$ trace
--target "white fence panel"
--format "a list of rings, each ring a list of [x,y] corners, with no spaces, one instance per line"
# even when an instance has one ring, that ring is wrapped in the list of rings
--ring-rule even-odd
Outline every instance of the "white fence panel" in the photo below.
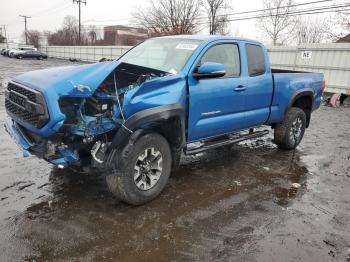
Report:
[[[46,53],[50,57],[65,59],[76,59],[88,62],[98,62],[101,58],[116,59],[118,58],[128,50],[131,48],[127,46],[44,46],[40,48],[41,51]]]
[[[324,74],[327,85],[326,91],[333,93],[344,93],[350,95],[350,43],[333,43],[331,44],[307,44],[296,47],[268,47],[268,49],[271,65],[274,68],[287,69],[301,71],[319,72]]]
[[[307,44],[296,47],[274,46],[268,48],[271,65],[274,68],[294,70],[300,71],[319,72],[324,73],[327,85],[326,91],[334,93],[345,93],[350,95],[350,43],[334,43],[332,44]],[[72,58],[89,62],[97,62],[102,58],[117,59],[132,47],[127,46],[44,46],[40,49],[51,57],[66,59]]]

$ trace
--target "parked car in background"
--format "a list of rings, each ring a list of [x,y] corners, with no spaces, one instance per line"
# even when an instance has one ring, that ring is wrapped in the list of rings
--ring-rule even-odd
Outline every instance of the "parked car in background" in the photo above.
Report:
[[[6,56],[8,56],[8,53],[10,49],[6,49],[2,51],[1,54],[1,55]]]
[[[14,53],[18,52],[22,52],[18,49],[9,49],[6,54],[8,57],[12,57]]]
[[[14,53],[20,52],[23,50],[15,49],[9,49],[6,54],[8,57],[12,57]]]
[[[0,54],[4,53],[3,52],[4,50],[5,52],[6,48],[2,48],[0,51]]]
[[[23,52],[30,51],[37,51],[37,48],[31,47],[22,47],[15,49],[11,49],[8,54],[9,57],[14,57],[18,54],[25,53]]]
[[[37,58],[38,60],[47,59],[48,56],[45,54],[39,51],[23,51],[25,52],[18,53],[13,56],[18,59],[29,58]]]

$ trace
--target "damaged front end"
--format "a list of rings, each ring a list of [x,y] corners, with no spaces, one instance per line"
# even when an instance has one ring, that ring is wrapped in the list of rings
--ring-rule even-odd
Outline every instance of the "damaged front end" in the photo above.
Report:
[[[36,71],[21,75],[10,82],[6,94],[6,109],[10,118],[6,119],[5,127],[8,132],[23,150],[25,156],[28,152],[62,168],[72,165],[81,166],[91,165],[101,167],[104,161],[108,146],[119,128],[124,128],[129,132],[133,132],[124,125],[125,121],[133,112],[127,109],[131,99],[144,83],[152,79],[167,76],[169,73],[149,68],[114,61],[103,63],[74,67]]]

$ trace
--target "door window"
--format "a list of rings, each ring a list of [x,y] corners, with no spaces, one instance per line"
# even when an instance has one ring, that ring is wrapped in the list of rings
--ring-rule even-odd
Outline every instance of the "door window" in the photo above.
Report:
[[[257,45],[251,44],[246,44],[246,48],[248,64],[248,68],[249,76],[257,76],[265,73],[265,63],[264,54],[261,47]]]
[[[225,77],[238,77],[240,74],[240,63],[239,50],[237,45],[235,44],[220,44],[212,47],[208,50],[206,52],[201,59],[200,65],[201,64],[205,62],[213,62],[222,64],[225,66],[225,70],[226,72]]]

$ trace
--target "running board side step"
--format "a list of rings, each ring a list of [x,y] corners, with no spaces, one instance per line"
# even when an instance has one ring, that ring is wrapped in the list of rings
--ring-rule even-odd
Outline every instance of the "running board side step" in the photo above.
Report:
[[[241,135],[238,137],[231,138],[222,140],[204,145],[197,148],[191,149],[188,150],[186,147],[185,154],[187,155],[191,155],[200,153],[209,150],[223,146],[225,146],[241,142],[245,140],[252,139],[263,136],[269,133],[269,131],[268,130],[265,130],[261,131],[251,132],[247,134]]]

